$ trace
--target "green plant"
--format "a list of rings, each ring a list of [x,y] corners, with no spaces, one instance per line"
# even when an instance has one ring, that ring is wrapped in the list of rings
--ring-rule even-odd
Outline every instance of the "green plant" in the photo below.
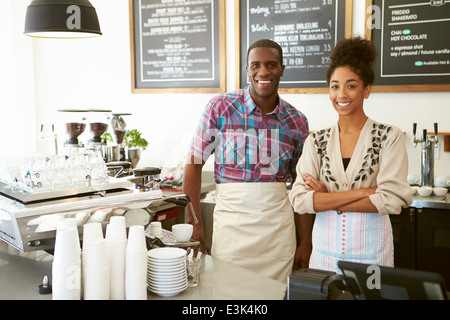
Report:
[[[148,145],[148,141],[144,138],[141,137],[142,133],[136,129],[133,129],[128,131],[125,138],[126,144],[130,147],[141,147],[144,151]]]
[[[112,136],[109,132],[105,132],[101,137],[102,141],[111,142],[113,142],[114,141]]]

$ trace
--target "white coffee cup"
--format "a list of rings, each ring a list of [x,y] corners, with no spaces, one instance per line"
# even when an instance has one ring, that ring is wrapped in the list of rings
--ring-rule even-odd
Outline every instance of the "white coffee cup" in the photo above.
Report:
[[[436,196],[445,196],[443,195],[447,194],[448,190],[447,188],[441,187],[437,187],[433,188],[433,194]]]
[[[186,242],[190,240],[192,236],[193,232],[193,225],[189,224],[176,224],[172,226],[172,232],[177,242]]]
[[[425,186],[421,187],[418,190],[419,195],[422,196],[427,197],[431,195],[433,191],[433,188]]]
[[[449,187],[450,185],[450,176],[437,176],[435,180],[435,186],[440,187]]]
[[[407,179],[408,183],[411,185],[416,185],[420,184],[420,182],[421,180],[419,175],[415,174],[408,174]]]

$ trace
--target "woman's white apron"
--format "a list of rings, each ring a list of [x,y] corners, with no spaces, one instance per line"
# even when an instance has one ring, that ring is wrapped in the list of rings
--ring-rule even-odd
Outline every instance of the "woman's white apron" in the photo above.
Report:
[[[274,183],[236,183],[218,184],[212,239],[212,255],[222,260],[230,262],[279,281],[286,282],[288,277],[291,273],[296,249],[296,240],[294,214],[291,204],[288,198],[285,183],[276,182]]]
[[[312,237],[313,247],[309,267],[311,268],[332,271],[341,273],[337,265],[339,260],[349,261],[359,263],[380,265],[394,267],[394,255],[393,236],[391,224],[389,216],[372,213],[346,212],[339,214],[335,211],[317,213],[314,224]]]

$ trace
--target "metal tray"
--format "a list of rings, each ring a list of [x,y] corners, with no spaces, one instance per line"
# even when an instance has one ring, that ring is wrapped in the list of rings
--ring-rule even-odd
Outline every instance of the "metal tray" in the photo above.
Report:
[[[15,199],[23,203],[27,203],[73,196],[111,190],[117,189],[130,188],[134,184],[127,179],[110,177],[106,183],[93,185],[90,186],[50,191],[36,192],[29,192],[25,190],[17,189],[10,185],[0,182],[0,193]]]

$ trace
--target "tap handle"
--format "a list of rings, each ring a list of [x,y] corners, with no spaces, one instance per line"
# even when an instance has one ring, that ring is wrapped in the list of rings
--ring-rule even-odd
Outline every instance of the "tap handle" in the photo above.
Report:
[[[434,123],[434,128],[435,136],[439,135],[438,134],[438,123]]]
[[[415,136],[416,135],[417,127],[417,123],[413,123],[413,135]]]
[[[423,141],[426,142],[427,138],[427,131],[425,128],[423,131]]]

